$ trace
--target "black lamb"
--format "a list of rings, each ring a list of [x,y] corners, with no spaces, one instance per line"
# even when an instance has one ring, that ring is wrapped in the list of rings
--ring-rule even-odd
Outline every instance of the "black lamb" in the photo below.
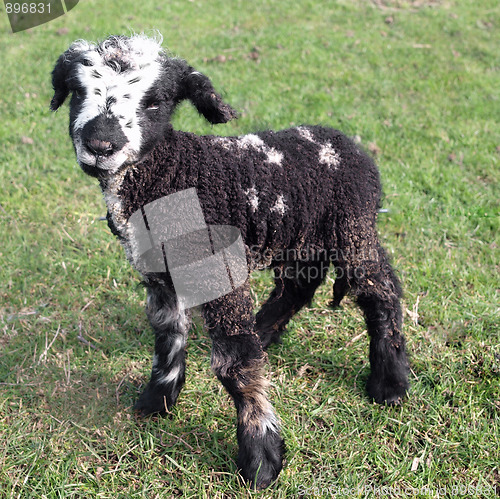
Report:
[[[233,286],[230,292],[201,305],[202,315],[212,340],[212,368],[233,399],[237,410],[238,466],[243,476],[259,489],[271,485],[282,469],[285,446],[280,434],[279,423],[267,395],[268,382],[264,375],[265,347],[279,339],[291,317],[310,301],[331,266],[335,269],[334,306],[338,306],[346,292],[355,297],[365,316],[370,340],[371,373],[367,383],[368,395],[378,403],[399,404],[408,390],[408,365],[402,333],[401,287],[378,238],[376,228],[377,213],[380,206],[381,188],[378,170],[372,159],[340,131],[318,126],[302,126],[281,131],[267,131],[236,137],[201,136],[172,129],[170,119],[177,104],[187,98],[210,123],[224,123],[236,117],[236,113],[215,91],[209,79],[182,60],[168,56],[157,41],[138,34],[131,37],[113,36],[98,44],[76,41],[58,60],[51,76],[55,93],[50,106],[55,111],[71,92],[69,130],[81,169],[98,179],[107,205],[110,230],[119,238],[131,263],[139,269],[147,290],[147,313],[156,337],[151,379],[134,407],[141,414],[164,413],[174,405],[185,380],[185,348],[191,316],[177,295],[169,268],[153,272],[138,265],[138,247],[131,218],[151,203],[180,192],[195,192],[207,224],[236,227],[241,233],[248,269],[272,268],[276,287],[255,316],[247,277],[241,286]]]

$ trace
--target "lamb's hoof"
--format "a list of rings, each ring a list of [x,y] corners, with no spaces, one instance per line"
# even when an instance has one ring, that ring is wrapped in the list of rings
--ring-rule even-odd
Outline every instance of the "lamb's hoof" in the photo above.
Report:
[[[332,300],[328,303],[328,307],[332,310],[338,310],[342,309],[341,302],[341,300]]]
[[[263,350],[267,350],[267,349],[270,345],[275,344],[279,345],[283,343],[282,342],[281,334],[275,334],[277,335],[268,336],[264,338],[261,342]]]
[[[263,350],[265,350],[272,344],[282,344],[282,339],[283,329],[279,329],[274,326],[269,326],[265,327],[257,328],[256,332],[260,339]]]
[[[379,404],[393,406],[401,405],[402,402],[407,395],[409,388],[408,380],[404,379],[396,383],[383,383],[371,376],[369,377],[367,384],[367,391],[370,398]]]
[[[134,410],[139,417],[145,417],[154,414],[164,415],[168,414],[171,406],[168,402],[167,396],[161,393],[147,385],[134,406]]]
[[[283,440],[279,434],[268,430],[263,436],[248,436],[240,440],[240,448],[237,463],[243,477],[251,484],[252,488],[260,490],[266,488],[276,480],[283,467],[283,459],[285,451],[285,445]]]

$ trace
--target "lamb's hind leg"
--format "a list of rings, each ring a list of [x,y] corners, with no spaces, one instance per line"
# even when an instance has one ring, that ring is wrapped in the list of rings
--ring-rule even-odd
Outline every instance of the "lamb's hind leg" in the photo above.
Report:
[[[152,368],[151,379],[135,405],[135,409],[142,415],[147,415],[153,413],[165,413],[174,405],[185,381],[185,346],[190,322],[184,310],[180,309],[175,294],[168,286],[152,285],[147,286],[147,303],[146,312],[155,333],[155,351]]]
[[[273,342],[278,342],[288,323],[294,314],[311,301],[316,290],[326,276],[329,268],[329,261],[324,260],[311,262],[299,261],[290,262],[274,268],[275,276],[275,287],[267,300],[256,315],[256,331],[260,338],[264,349]]]
[[[212,339],[212,367],[217,376],[233,399],[237,410],[237,436],[239,447],[237,464],[244,478],[260,489],[268,486],[276,479],[282,468],[284,451],[284,443],[280,435],[279,424],[267,394],[268,383],[263,371],[266,356],[262,349],[259,338],[254,332],[255,321],[252,311],[252,304],[247,283],[230,294],[206,304],[203,310],[204,318]]]
[[[333,288],[333,299],[330,303],[330,307],[333,309],[340,307],[340,303],[345,296],[348,291],[349,287],[349,282],[344,268],[340,266],[336,266],[336,273],[337,273]]]
[[[402,315],[400,303],[401,291],[400,285],[383,249],[378,244],[376,252],[378,261],[370,261],[352,270],[354,274],[353,280],[356,291],[357,301],[364,313],[370,340],[370,356],[371,372],[367,384],[368,395],[378,403],[397,404],[403,399],[409,389],[408,374],[409,368],[405,348],[405,340],[402,334]]]

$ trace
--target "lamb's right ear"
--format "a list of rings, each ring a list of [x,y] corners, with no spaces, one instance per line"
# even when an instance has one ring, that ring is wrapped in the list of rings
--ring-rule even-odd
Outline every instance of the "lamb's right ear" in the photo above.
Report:
[[[184,61],[180,60],[174,60],[181,68],[178,93],[177,97],[178,101],[185,99],[189,99],[199,112],[212,124],[225,123],[237,117],[237,113],[229,104],[225,103],[220,95],[215,90],[209,78],[203,74],[195,70]]]
[[[54,91],[54,95],[50,104],[50,109],[53,111],[57,110],[63,103],[67,97],[70,91],[68,87],[67,81],[70,70],[75,59],[80,55],[82,51],[87,50],[90,46],[85,42],[75,42],[70,47],[70,48],[59,57],[52,72],[52,83]]]
[[[52,84],[54,91],[54,97],[51,99],[50,108],[53,111],[57,110],[62,105],[69,93],[69,89],[67,85],[67,77],[70,65],[68,57],[70,50],[61,55],[58,59],[52,73]]]

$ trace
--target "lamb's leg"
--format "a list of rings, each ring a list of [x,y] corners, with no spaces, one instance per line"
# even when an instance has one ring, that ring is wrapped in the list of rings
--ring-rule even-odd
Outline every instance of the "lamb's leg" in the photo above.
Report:
[[[147,301],[146,312],[155,333],[155,351],[152,368],[151,379],[135,405],[135,409],[142,415],[167,412],[175,403],[185,380],[185,345],[190,322],[184,310],[179,309],[175,294],[169,287],[157,285],[149,285],[147,289]]]
[[[204,305],[203,314],[212,339],[212,367],[217,376],[233,399],[237,410],[237,436],[239,447],[237,465],[243,477],[257,488],[265,488],[276,479],[282,469],[285,446],[281,437],[278,421],[267,395],[268,382],[264,375],[263,370],[266,357],[262,349],[259,338],[254,332],[255,321],[252,311],[252,304],[247,283],[230,294]]]
[[[307,262],[303,261],[293,261],[275,268],[275,287],[267,300],[256,315],[256,331],[260,338],[264,349],[273,342],[278,342],[281,335],[284,331],[286,326],[294,314],[311,301],[316,290],[326,276],[329,266],[328,261]]]
[[[333,288],[333,299],[330,303],[330,307],[334,309],[339,307],[342,300],[346,294],[349,288],[348,279],[344,268],[340,266],[336,266],[336,271],[337,273]]]
[[[401,289],[397,278],[382,248],[378,246],[378,261],[375,266],[372,261],[353,269],[357,289],[356,293],[358,297],[357,301],[364,313],[370,340],[370,356],[371,372],[367,384],[368,395],[378,403],[385,403],[392,405],[400,403],[409,389],[408,374],[409,368],[405,348],[405,340],[402,334],[402,315],[400,303]]]

